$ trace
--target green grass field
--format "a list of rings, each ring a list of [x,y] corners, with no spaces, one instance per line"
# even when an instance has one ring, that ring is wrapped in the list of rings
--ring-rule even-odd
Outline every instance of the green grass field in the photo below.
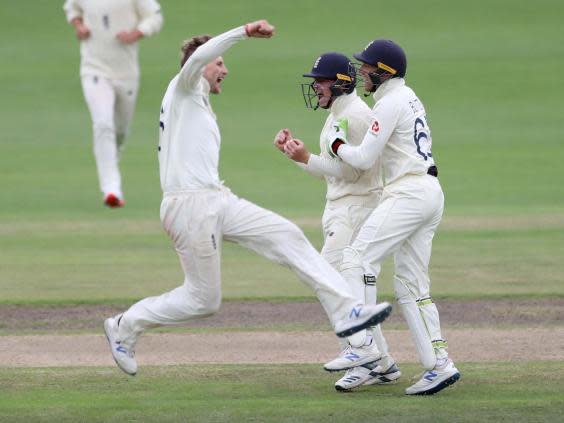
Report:
[[[320,374],[317,366],[297,366],[179,366],[145,368],[143,378],[129,379],[115,377],[115,369],[98,368],[42,369],[10,371],[0,371],[0,383],[12,386],[0,398],[1,418],[16,422],[73,422],[77,421],[100,422],[138,421],[185,422],[340,422],[352,417],[369,421],[380,419],[396,422],[442,422],[505,421],[558,422],[564,409],[561,393],[564,388],[564,370],[557,362],[532,362],[516,365],[508,363],[490,364],[467,363],[461,367],[467,380],[433,398],[409,398],[402,395],[408,381],[377,389],[362,389],[352,394],[337,394],[327,389],[334,379],[328,374]],[[521,382],[532,373],[537,376],[524,387]],[[404,366],[409,371],[416,371],[415,366]]]
[[[78,78],[78,44],[62,13],[62,1],[23,0],[3,3],[0,18],[3,36],[0,45],[1,131],[0,140],[0,304],[127,303],[178,286],[183,276],[175,254],[158,221],[160,193],[156,150],[159,106],[164,89],[178,68],[178,49],[182,39],[201,33],[216,34],[253,19],[266,17],[279,28],[273,40],[248,40],[236,46],[224,56],[230,72],[222,95],[212,100],[222,131],[221,175],[233,192],[298,221],[316,247],[322,243],[318,222],[323,208],[324,183],[304,175],[270,145],[279,128],[289,127],[315,151],[325,112],[305,110],[298,83],[320,53],[335,50],[350,54],[361,50],[372,38],[393,38],[406,48],[409,63],[407,81],[425,103],[433,133],[434,149],[446,198],[445,221],[436,238],[431,271],[434,298],[564,298],[564,210],[562,105],[564,53],[561,26],[564,4],[556,0],[405,1],[400,4],[370,1],[217,1],[212,4],[170,0],[161,0],[166,21],[162,33],[141,43],[142,83],[135,118],[121,166],[127,205],[123,210],[108,210],[101,206],[92,154],[90,121]],[[456,388],[434,399],[409,399],[400,394],[409,381],[377,393],[366,390],[353,395],[336,395],[331,387],[333,379],[311,366],[210,366],[149,368],[144,376],[129,382],[112,369],[61,368],[27,369],[0,367],[0,421],[340,421],[346,417],[400,421],[559,421],[563,411],[564,376],[560,362],[534,362],[526,363],[462,363],[463,380]],[[236,246],[226,245],[223,256],[224,298],[301,299],[312,295],[292,274]],[[391,264],[386,262],[379,293],[392,299]],[[297,386],[294,381],[303,378],[308,382]]]

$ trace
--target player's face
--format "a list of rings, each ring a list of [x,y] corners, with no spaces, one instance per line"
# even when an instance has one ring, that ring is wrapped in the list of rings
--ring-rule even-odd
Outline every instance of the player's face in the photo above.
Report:
[[[324,79],[314,79],[313,87],[317,95],[319,107],[323,108],[327,108],[330,106],[332,95],[330,87],[336,81]]]
[[[365,91],[370,92],[371,92],[374,86],[374,85],[371,79],[368,75],[368,74],[376,72],[378,70],[377,67],[366,63],[363,63],[360,68],[359,71],[364,83],[364,87]]]
[[[222,57],[220,56],[206,66],[204,70],[203,76],[208,82],[210,86],[210,93],[217,94],[221,93],[221,84],[223,80],[228,74],[228,69],[226,68]]]

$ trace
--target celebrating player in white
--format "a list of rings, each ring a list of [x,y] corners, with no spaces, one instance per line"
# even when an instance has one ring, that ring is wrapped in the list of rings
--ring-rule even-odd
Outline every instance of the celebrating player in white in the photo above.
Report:
[[[81,60],[80,73],[83,91],[91,116],[93,127],[94,150],[100,187],[104,197],[104,203],[110,207],[122,207],[124,202],[119,164],[119,160],[133,115],[139,85],[138,40],[156,33],[161,29],[163,20],[160,7],[156,0],[66,0],[64,7],[68,22],[73,25],[81,45],[80,50]]]
[[[250,37],[269,38],[274,34],[274,29],[267,21],[261,20],[234,29],[215,37],[205,36],[195,37],[184,45],[180,72],[171,81],[164,96],[161,108],[159,151],[161,185],[164,193],[161,208],[161,223],[174,244],[185,274],[183,285],[163,295],[147,298],[135,304],[124,313],[106,320],[104,326],[113,357],[120,368],[131,376],[137,372],[134,350],[138,337],[146,328],[162,325],[171,325],[211,315],[219,309],[221,300],[220,255],[222,240],[235,242],[294,270],[317,294],[339,336],[349,336],[382,321],[392,311],[389,304],[359,305],[343,278],[316,251],[296,225],[277,215],[236,196],[221,183],[218,173],[218,164],[221,139],[215,115],[210,105],[209,94],[221,94],[223,80],[229,74],[221,55],[235,44]]]
[[[370,127],[359,147],[347,144],[346,128],[335,127],[336,131],[331,136],[331,152],[353,167],[361,169],[370,169],[380,158],[383,169],[384,188],[380,204],[368,218],[350,247],[344,250],[342,270],[346,280],[362,280],[369,263],[378,263],[393,253],[395,264],[394,287],[396,296],[412,334],[420,360],[426,370],[419,381],[405,391],[409,395],[427,395],[436,393],[458,380],[460,374],[447,354],[445,341],[441,334],[438,311],[430,296],[430,282],[428,272],[433,238],[443,213],[444,197],[438,178],[438,173],[431,150],[431,134],[423,104],[412,90],[405,85],[406,58],[402,48],[390,40],[375,40],[354,57],[362,63],[359,71],[363,78],[366,91],[373,92],[375,102]]]
[[[311,154],[303,142],[294,138],[288,129],[280,130],[274,141],[275,146],[298,164],[303,170],[316,177],[324,178],[327,184],[326,205],[322,220],[325,243],[320,253],[336,270],[340,270],[344,248],[351,244],[359,229],[378,203],[382,189],[379,166],[373,166],[366,170],[358,170],[343,162],[333,159],[328,152],[328,137],[334,124],[346,121],[348,125],[348,141],[353,145],[360,145],[371,121],[371,110],[356,93],[356,72],[350,60],[341,53],[329,52],[317,58],[310,72],[302,76],[314,79],[312,83],[302,84],[302,93],[307,106],[315,110],[320,107],[330,111],[320,135],[320,155]],[[335,385],[337,390],[346,391],[362,385],[389,383],[399,378],[401,373],[388,352],[388,346],[378,325],[365,337],[351,337],[352,346],[356,348],[356,354],[344,354],[344,360],[326,365],[329,370],[340,370],[350,367],[345,374]],[[375,277],[368,276],[363,281],[355,280],[351,288],[360,302],[376,303]],[[341,346],[348,351],[349,343],[343,341]],[[359,360],[366,364],[357,366]]]

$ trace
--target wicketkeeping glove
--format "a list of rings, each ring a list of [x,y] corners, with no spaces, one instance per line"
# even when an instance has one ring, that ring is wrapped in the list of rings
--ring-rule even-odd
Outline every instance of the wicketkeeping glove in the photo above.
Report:
[[[348,131],[348,120],[345,118],[341,118],[332,124],[329,132],[327,136],[327,141],[326,145],[328,154],[334,158],[338,158],[337,151],[340,145],[348,143],[347,139]]]

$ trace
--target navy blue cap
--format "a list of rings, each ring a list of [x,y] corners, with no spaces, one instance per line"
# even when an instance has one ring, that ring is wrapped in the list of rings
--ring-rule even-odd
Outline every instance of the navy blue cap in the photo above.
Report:
[[[391,40],[378,39],[373,41],[360,53],[354,54],[354,57],[358,60],[364,63],[375,66],[390,73],[395,76],[404,78],[406,73],[407,63],[406,55],[402,48]]]
[[[340,53],[334,52],[330,52],[321,55],[316,60],[310,72],[302,76],[307,77],[334,80],[339,79],[337,75],[344,75],[353,78],[351,74],[352,64],[348,57]]]

